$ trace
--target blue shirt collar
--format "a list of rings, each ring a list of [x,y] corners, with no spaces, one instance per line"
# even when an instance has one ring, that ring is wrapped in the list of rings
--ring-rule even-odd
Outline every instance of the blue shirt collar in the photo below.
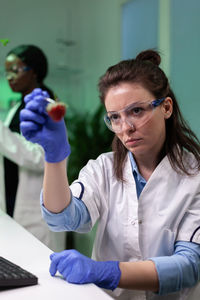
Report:
[[[133,175],[135,173],[136,176],[138,181],[142,183],[146,184],[146,181],[139,172],[136,162],[134,158],[134,157],[130,151],[128,152],[131,163]]]

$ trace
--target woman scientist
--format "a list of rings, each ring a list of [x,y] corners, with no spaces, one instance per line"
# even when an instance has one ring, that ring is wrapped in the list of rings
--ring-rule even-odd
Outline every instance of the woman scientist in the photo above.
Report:
[[[53,249],[64,249],[65,241],[64,234],[55,234],[50,231],[41,216],[40,206],[38,204],[38,199],[42,185],[44,166],[44,152],[41,146],[27,141],[20,133],[19,124],[19,112],[25,107],[24,96],[31,92],[35,88],[40,87],[48,92],[54,98],[53,92],[47,87],[43,83],[48,71],[48,63],[46,57],[41,49],[32,45],[22,45],[10,50],[6,57],[5,64],[6,77],[11,88],[15,92],[21,93],[21,98],[10,110],[4,123],[0,122],[0,170],[1,174],[0,187],[0,207],[4,210],[19,223],[44,243]],[[55,241],[55,237],[61,239],[61,235],[63,246],[59,248],[55,245],[59,242]]]
[[[100,98],[106,108],[105,123],[115,134],[113,145],[113,152],[100,155],[96,160],[91,160],[81,171],[77,180],[69,187],[66,172],[66,157],[71,153],[63,120],[55,124],[45,113],[46,102],[44,99],[45,93],[39,90],[35,90],[25,98],[26,106],[21,113],[21,130],[25,137],[33,142],[39,143],[44,148],[46,161],[42,200],[43,215],[52,230],[58,231],[69,230],[87,233],[98,220],[98,227],[93,252],[93,259],[89,259],[75,250],[68,250],[51,255],[50,273],[53,277],[58,270],[69,283],[94,283],[98,286],[107,289],[112,296],[117,299],[199,299],[200,254],[200,144],[195,135],[186,124],[181,114],[175,97],[164,73],[159,67],[160,57],[156,51],[148,50],[141,53],[134,59],[121,62],[109,68],[99,81]]]

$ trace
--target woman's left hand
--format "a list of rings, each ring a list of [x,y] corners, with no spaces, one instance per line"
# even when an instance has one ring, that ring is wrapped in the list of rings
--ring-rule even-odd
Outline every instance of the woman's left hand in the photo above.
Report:
[[[121,276],[121,272],[119,268],[119,261],[112,261],[98,262],[87,257],[81,254],[75,250],[66,250],[58,253],[54,253],[50,255],[51,262],[50,269],[50,273],[53,277],[58,270],[62,275],[67,282],[79,284],[93,283],[102,288],[114,290],[118,285]]]

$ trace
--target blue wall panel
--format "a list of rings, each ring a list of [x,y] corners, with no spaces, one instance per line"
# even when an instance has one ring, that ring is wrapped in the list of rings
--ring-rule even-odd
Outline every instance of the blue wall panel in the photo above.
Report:
[[[200,123],[199,119],[200,107],[200,34],[200,0],[173,0],[171,3],[171,29],[170,33],[171,37],[171,74],[170,78],[176,95],[181,106],[183,114],[192,127],[196,134],[200,137]]]
[[[150,48],[157,48],[158,44],[158,0],[133,0],[123,5],[122,10],[122,59],[126,59],[134,57],[141,51]]]

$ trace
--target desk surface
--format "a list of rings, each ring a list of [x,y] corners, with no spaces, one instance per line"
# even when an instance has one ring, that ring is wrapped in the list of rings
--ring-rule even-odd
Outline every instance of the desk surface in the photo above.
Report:
[[[80,285],[70,284],[65,281],[59,276],[51,277],[49,270],[50,262],[49,255],[53,252],[43,244],[6,214],[0,211],[0,256],[2,256],[34,274],[38,277],[39,284],[34,286],[20,288],[4,291],[0,291],[0,299],[3,300],[18,299],[22,300],[43,299],[53,300],[57,299],[60,300],[64,299],[83,300],[93,299],[98,300],[107,300],[112,299],[102,290],[93,284]]]

